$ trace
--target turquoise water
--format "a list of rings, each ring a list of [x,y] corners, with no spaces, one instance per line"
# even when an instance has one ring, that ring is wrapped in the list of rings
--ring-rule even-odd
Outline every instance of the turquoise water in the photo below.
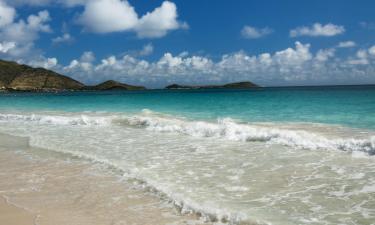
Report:
[[[158,90],[127,92],[6,93],[0,94],[0,133],[27,137],[31,146],[96,163],[103,164],[122,172],[125,183],[128,179],[140,181],[141,186],[156,192],[185,212],[197,212],[208,220],[219,221],[223,224],[294,224],[372,224],[375,219],[375,86],[354,86],[346,87],[271,88],[252,90]]]
[[[375,129],[375,86],[351,86],[347,87],[324,87],[292,88],[268,88],[256,90],[159,90],[128,92],[82,92],[60,93],[13,93],[0,95],[0,110],[59,111],[79,112],[84,111],[129,112],[138,112],[144,109],[175,115],[182,116],[193,119],[212,120],[229,117],[233,119],[249,122],[312,122],[345,125],[353,127]]]

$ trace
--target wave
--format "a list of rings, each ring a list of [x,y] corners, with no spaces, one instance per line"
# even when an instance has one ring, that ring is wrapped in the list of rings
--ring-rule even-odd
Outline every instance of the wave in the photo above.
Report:
[[[219,119],[213,122],[203,121],[196,121],[153,112],[145,109],[142,113],[132,115],[110,114],[89,114],[91,113],[79,114],[68,113],[60,114],[41,113],[35,114],[0,114],[0,124],[5,123],[12,125],[28,125],[32,126],[36,125],[59,126],[64,126],[68,129],[72,126],[104,126],[108,127],[115,126],[118,128],[131,127],[137,129],[142,129],[152,132],[161,132],[174,133],[201,138],[222,139],[230,141],[253,142],[261,142],[267,144],[279,144],[295,148],[316,150],[319,149],[338,150],[350,152],[364,152],[370,155],[375,155],[375,136],[370,136],[361,139],[349,138],[330,138],[312,130],[308,130],[308,124],[305,129],[291,129],[283,128],[278,124],[262,125],[258,124],[244,123],[228,118]],[[30,134],[30,146],[37,147],[70,155],[106,165],[122,172],[125,178],[140,180],[140,186],[161,196],[169,200],[183,212],[194,212],[210,221],[218,221],[228,224],[266,224],[262,221],[255,221],[246,214],[239,212],[233,213],[229,210],[210,205],[206,205],[188,198],[169,189],[166,185],[162,185],[150,177],[145,177],[138,174],[136,170],[125,168],[121,165],[103,156],[94,153],[77,151],[73,148],[52,144],[42,135],[36,135]]]
[[[242,224],[265,225],[266,223],[260,220],[254,220],[253,218],[249,218],[246,214],[240,212],[234,213],[227,209],[219,208],[211,205],[207,205],[197,202],[171,190],[163,185],[161,185],[153,180],[139,175],[136,168],[132,169],[126,169],[114,162],[98,155],[60,148],[56,146],[52,146],[42,138],[34,137],[29,137],[29,145],[35,148],[43,149],[88,161],[104,165],[108,168],[112,169],[121,173],[125,181],[129,181],[134,187],[148,192],[154,194],[162,200],[170,203],[177,208],[181,214],[195,214],[204,221],[215,222],[219,222],[223,225],[238,225]]]
[[[82,115],[50,115],[32,114],[28,115],[16,114],[0,114],[0,122],[12,122],[33,123],[53,125],[94,126],[125,126],[145,129],[149,131],[158,132],[162,132],[177,133],[190,136],[204,138],[217,138],[231,141],[254,142],[262,142],[272,144],[278,144],[295,148],[317,150],[339,150],[347,152],[353,152],[355,151],[364,152],[370,155],[375,155],[375,135],[364,138],[351,138],[329,137],[311,130],[306,125],[306,129],[285,129],[276,124],[272,126],[267,126],[256,124],[238,122],[230,118],[219,119],[215,122],[199,121],[193,121],[144,110],[142,113],[133,115],[92,115],[88,114]]]

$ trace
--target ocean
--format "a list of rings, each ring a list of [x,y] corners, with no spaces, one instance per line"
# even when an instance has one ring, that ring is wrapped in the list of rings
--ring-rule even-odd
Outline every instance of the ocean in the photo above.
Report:
[[[374,224],[375,218],[375,86],[341,86],[335,87],[301,87],[263,88],[251,90],[204,89],[190,90],[168,90],[46,93],[0,93],[0,133],[29,138],[29,145],[50,152],[77,157],[81,160],[106,166],[120,172],[123,179],[119,182],[139,181],[146,191],[155,192],[182,211],[197,213],[208,220],[229,224]]]

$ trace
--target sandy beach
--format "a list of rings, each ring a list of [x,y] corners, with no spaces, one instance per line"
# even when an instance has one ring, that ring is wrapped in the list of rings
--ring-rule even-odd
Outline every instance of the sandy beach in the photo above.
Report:
[[[144,191],[134,187],[139,185],[135,183],[120,182],[121,176],[114,171],[104,168],[100,165],[93,165],[75,158],[67,159],[53,153],[47,153],[42,150],[28,148],[26,139],[1,135],[0,154],[0,221],[1,225],[93,225],[102,225],[111,224],[116,225],[137,224],[203,224],[191,215],[181,215],[175,207],[149,192]]]
[[[23,209],[7,203],[6,199],[2,197],[1,199],[0,197],[0,218],[1,224],[7,224],[12,225],[10,224],[21,225],[33,225],[35,221],[36,217],[32,214]]]

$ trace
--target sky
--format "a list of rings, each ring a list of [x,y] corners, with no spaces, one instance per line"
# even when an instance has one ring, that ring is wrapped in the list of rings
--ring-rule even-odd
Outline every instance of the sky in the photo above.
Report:
[[[187,84],[219,84],[241,81],[251,81],[263,86],[322,85],[363,84],[375,84],[375,1],[369,0],[354,1],[346,0],[315,1],[275,0],[250,1],[246,0],[176,0],[172,1],[154,0],[0,0],[0,58],[34,66],[47,68],[71,77],[87,84],[94,84],[111,79],[131,84],[159,88],[172,83]]]

